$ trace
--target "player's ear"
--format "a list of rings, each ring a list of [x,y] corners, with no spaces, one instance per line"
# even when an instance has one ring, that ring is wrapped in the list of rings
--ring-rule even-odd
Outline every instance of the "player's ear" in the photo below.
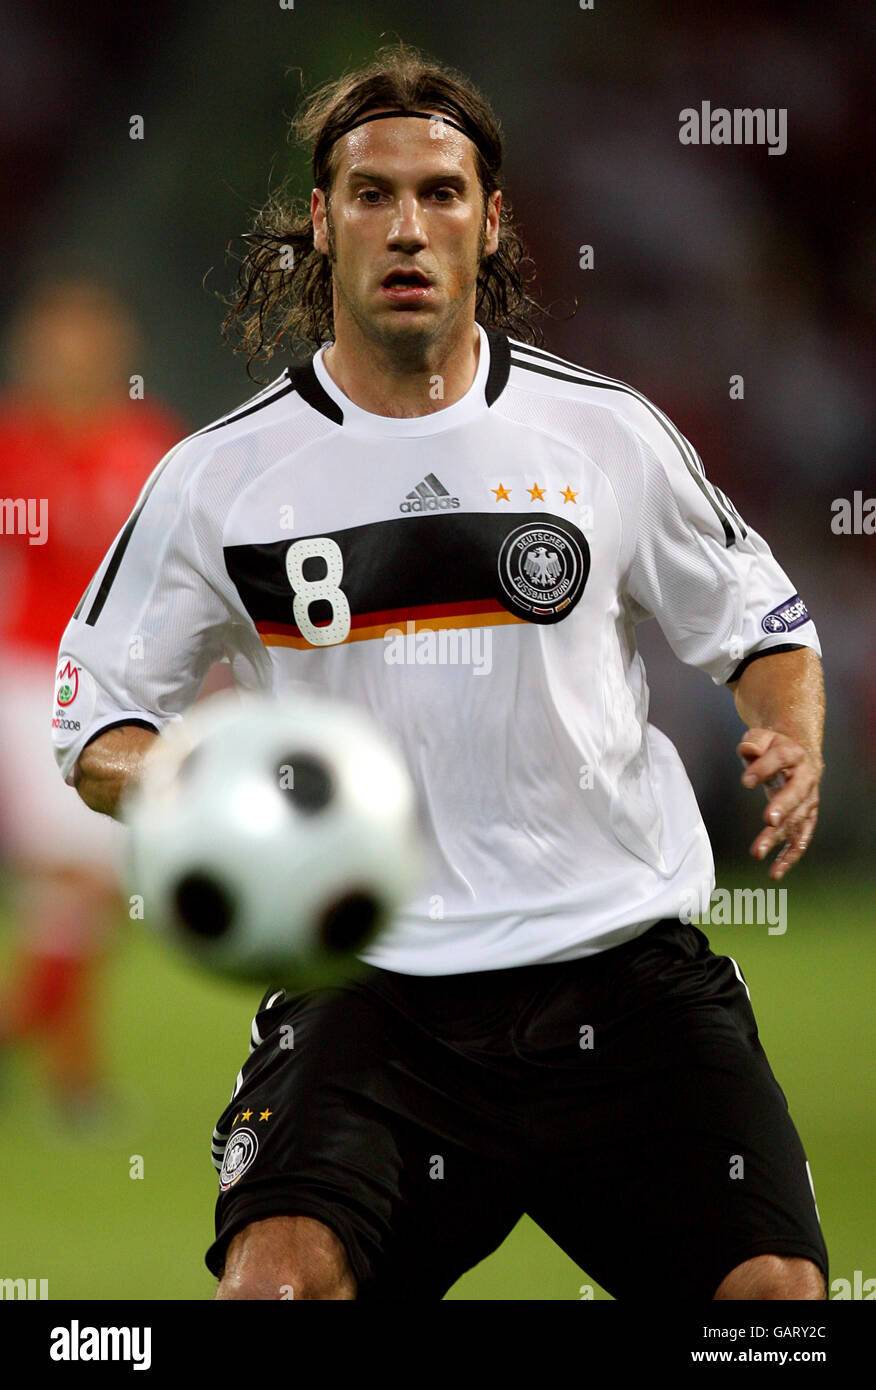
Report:
[[[328,241],[326,225],[326,211],[325,196],[322,189],[313,188],[311,199],[311,219],[313,227],[314,249],[324,255],[328,254]]]
[[[494,254],[498,248],[499,240],[499,229],[502,195],[501,190],[496,189],[488,197],[486,205],[486,232],[484,246],[484,255],[488,256]]]

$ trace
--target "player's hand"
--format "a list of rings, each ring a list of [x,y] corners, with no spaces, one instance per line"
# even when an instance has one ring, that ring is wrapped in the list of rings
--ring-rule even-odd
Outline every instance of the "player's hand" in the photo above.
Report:
[[[778,881],[803,856],[812,837],[817,820],[820,782],[823,771],[823,762],[789,736],[772,730],[751,728],[737,746],[737,751],[746,767],[741,779],[744,786],[752,788],[763,784],[769,800],[763,816],[768,827],[759,834],[750,847],[751,856],[762,860],[777,844],[783,847],[770,868],[770,877]]]

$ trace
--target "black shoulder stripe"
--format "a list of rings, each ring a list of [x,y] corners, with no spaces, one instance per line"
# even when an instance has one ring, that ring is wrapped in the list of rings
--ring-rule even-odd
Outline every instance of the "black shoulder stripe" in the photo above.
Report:
[[[285,385],[273,392],[270,396],[266,396],[262,393],[254,399],[253,403],[209,426],[197,432],[198,435],[207,433],[232,424],[270,405],[295,389],[291,381],[287,381]]]
[[[547,351],[543,349],[523,343],[514,339],[510,344],[512,352],[515,350],[529,354],[550,365],[565,368],[569,370],[582,373],[590,373],[590,369],[582,367]],[[527,365],[519,361],[517,365]]]
[[[541,360],[577,374],[575,380],[580,379],[583,383],[621,390],[626,392],[646,406],[659,417],[661,423],[672,435],[681,451],[705,478],[705,468],[699,455],[673,425],[671,420],[641,393],[627,383],[611,378],[538,349],[525,346],[525,352],[538,355]],[[518,358],[514,360],[517,365],[535,367]]]
[[[145,504],[164,468],[182,444],[213,431],[233,424],[269,406],[297,388],[291,378],[293,373],[288,369],[277,381],[264,388],[250,403],[213,424],[209,425],[189,436],[167,454],[162,464],[156,469],[131,514],[117,542],[86,619],[86,625],[94,626],[99,617],[111,589],[137,522]],[[92,585],[89,585],[73,616],[77,618]]]
[[[130,540],[133,530],[145,504],[159,477],[175,451],[171,451],[166,457],[163,464],[156,469],[129,518],[117,542],[86,619],[86,625],[94,626],[105,603]]]
[[[737,535],[729,513],[721,506],[712,492],[711,486],[689,458],[681,437],[668,420],[646,397],[625,384],[609,380],[593,374],[586,377],[572,376],[567,372],[563,372],[522,360],[512,353],[512,364],[539,375],[543,375],[573,384],[620,392],[629,395],[643,404],[675,445],[688,472],[721,522],[727,549],[736,543]],[[741,529],[743,540],[747,532],[743,525]]]

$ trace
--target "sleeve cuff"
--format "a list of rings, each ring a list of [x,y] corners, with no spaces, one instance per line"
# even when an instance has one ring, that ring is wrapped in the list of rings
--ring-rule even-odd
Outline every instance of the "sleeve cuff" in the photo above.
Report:
[[[746,668],[754,661],[761,657],[782,652],[805,649],[808,644],[800,643],[780,643],[752,652],[739,663],[732,674],[724,682],[729,685],[738,680]]]
[[[153,730],[157,734],[161,734],[161,725],[146,718],[141,711],[133,712],[127,715],[116,715],[103,722],[91,726],[83,738],[62,751],[56,749],[56,753],[63,777],[66,784],[75,788],[78,780],[76,776],[76,763],[85,748],[98,737],[112,728],[133,725]]]

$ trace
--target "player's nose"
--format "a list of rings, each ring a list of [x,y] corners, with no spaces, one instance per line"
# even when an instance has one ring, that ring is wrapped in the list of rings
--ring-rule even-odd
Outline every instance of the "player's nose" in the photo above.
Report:
[[[422,219],[420,203],[413,195],[402,195],[396,202],[387,240],[388,247],[408,252],[418,249],[426,244],[426,235]]]

